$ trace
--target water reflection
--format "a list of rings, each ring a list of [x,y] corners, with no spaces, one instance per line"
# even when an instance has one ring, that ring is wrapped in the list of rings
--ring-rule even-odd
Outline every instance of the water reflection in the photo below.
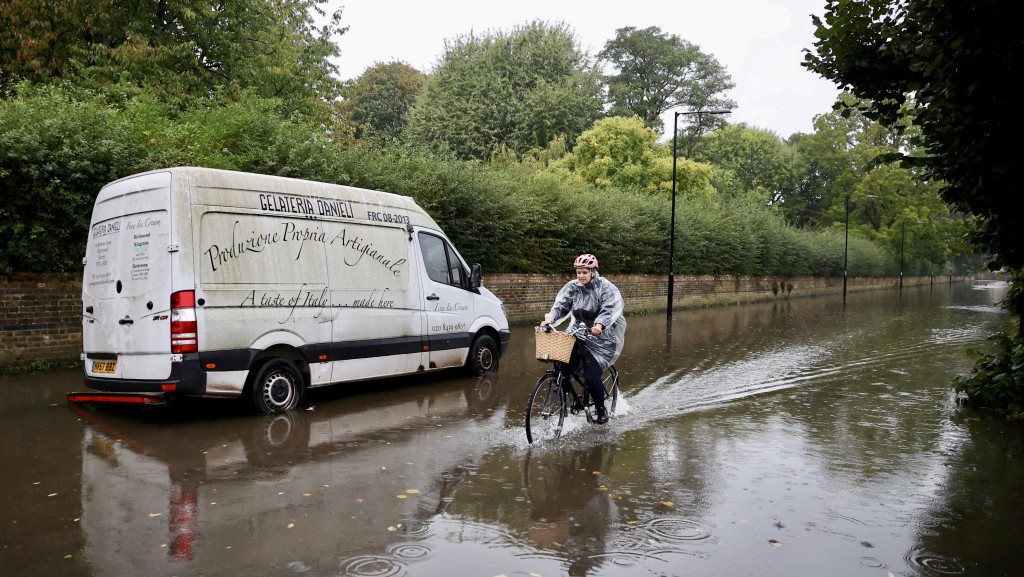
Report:
[[[601,476],[611,473],[615,444],[601,444],[592,446],[545,453],[537,456],[527,452],[523,467],[523,480],[530,509],[529,541],[540,550],[554,553],[558,558],[565,557],[569,576],[585,576],[601,565],[606,551],[605,536],[608,526],[616,523],[613,502],[614,496],[608,494],[608,488],[602,484]]]
[[[457,442],[472,430],[500,426],[501,414],[493,411],[501,399],[498,388],[487,377],[456,387],[397,389],[387,398],[327,400],[300,413],[262,417],[241,416],[212,419],[161,411],[145,413],[72,407],[87,423],[82,440],[82,529],[88,535],[82,556],[92,572],[105,575],[129,574],[145,566],[147,575],[175,574],[181,561],[235,573],[247,569],[260,574],[318,569],[339,563],[351,574],[398,573],[405,564],[423,560],[427,553],[411,545],[394,545],[382,556],[345,556],[344,551],[381,549],[380,540],[390,531],[408,538],[422,529],[422,520],[440,514],[468,473],[464,464],[475,461],[480,446]],[[471,405],[479,419],[465,419]]]

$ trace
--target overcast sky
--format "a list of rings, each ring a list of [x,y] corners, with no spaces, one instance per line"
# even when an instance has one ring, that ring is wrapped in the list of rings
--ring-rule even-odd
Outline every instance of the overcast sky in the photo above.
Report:
[[[619,28],[630,26],[640,29],[653,26],[697,45],[703,53],[712,55],[725,67],[736,86],[728,95],[738,104],[729,121],[771,130],[784,139],[796,132],[813,133],[812,118],[829,111],[838,91],[832,83],[801,67],[804,48],[813,48],[813,26],[809,14],[822,14],[825,0],[678,0],[674,1],[634,0],[620,3],[568,0],[521,0],[502,2],[455,0],[331,0],[323,6],[330,11],[343,8],[342,24],[350,28],[338,41],[342,54],[338,62],[343,80],[357,77],[372,64],[401,61],[429,73],[443,56],[445,42],[473,32],[479,34],[501,30],[507,32],[535,20],[567,24],[575,34],[582,49],[594,57]],[[672,126],[669,112],[666,126]]]

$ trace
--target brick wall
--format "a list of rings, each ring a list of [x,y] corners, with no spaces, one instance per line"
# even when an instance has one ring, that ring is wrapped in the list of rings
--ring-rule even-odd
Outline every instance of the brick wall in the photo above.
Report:
[[[61,361],[77,359],[81,348],[81,275],[59,274],[16,274],[12,276],[0,276],[0,366],[28,364],[34,361]]]
[[[29,364],[35,361],[69,361],[78,359],[81,346],[81,280],[79,275],[59,274],[17,274],[0,278],[0,367]],[[676,308],[692,308],[842,293],[842,278],[805,277],[789,279],[676,275],[674,282],[674,304]],[[556,293],[573,276],[571,272],[560,275],[514,274],[486,274],[484,284],[504,302],[510,322],[538,322],[549,308]],[[667,279],[665,275],[607,275],[621,290],[629,314],[664,310],[667,304]],[[847,292],[896,288],[899,279],[892,278],[849,278]],[[906,277],[904,287],[947,281],[950,277]]]

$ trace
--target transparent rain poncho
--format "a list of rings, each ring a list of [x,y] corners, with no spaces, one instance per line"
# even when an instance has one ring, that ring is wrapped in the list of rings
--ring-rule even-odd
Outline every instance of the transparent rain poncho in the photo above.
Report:
[[[623,348],[626,323],[624,316],[624,302],[619,291],[612,282],[603,279],[594,269],[592,280],[586,286],[574,279],[563,286],[556,296],[552,308],[545,316],[546,320],[558,326],[566,319],[570,319],[569,329],[575,328],[582,321],[588,328],[600,323],[604,328],[600,336],[589,335],[576,341],[587,347],[603,371],[615,363]]]

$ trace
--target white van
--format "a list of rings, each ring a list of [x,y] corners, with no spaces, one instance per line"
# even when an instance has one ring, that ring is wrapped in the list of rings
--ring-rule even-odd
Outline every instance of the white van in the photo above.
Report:
[[[270,414],[295,409],[306,388],[462,366],[478,376],[495,370],[510,341],[509,325],[499,299],[481,285],[480,265],[468,266],[432,218],[408,196],[288,178],[179,166],[126,177],[104,186],[95,202],[84,265],[83,292],[83,366],[85,386],[109,395],[68,399],[137,402],[139,398],[167,400],[176,396],[249,397],[259,412]]]

